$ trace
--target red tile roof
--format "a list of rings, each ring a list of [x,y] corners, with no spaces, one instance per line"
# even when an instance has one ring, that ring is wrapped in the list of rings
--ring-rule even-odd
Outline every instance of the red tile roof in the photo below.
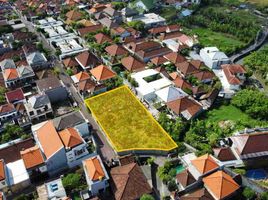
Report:
[[[129,71],[136,71],[144,69],[146,65],[144,62],[142,62],[131,56],[130,56],[123,58],[121,61],[122,65]]]
[[[116,74],[106,66],[104,65],[99,65],[99,66],[94,68],[89,72],[95,77],[97,81],[102,81],[112,78],[116,76]]]
[[[95,65],[99,64],[99,62],[95,55],[93,55],[93,54],[86,51],[84,52],[83,52],[76,56],[77,61],[83,65],[83,67],[88,68],[86,67],[93,66],[97,66]]]
[[[174,64],[179,63],[186,61],[186,59],[181,55],[175,52],[174,52],[164,55],[165,58]]]
[[[21,88],[19,88],[8,92],[5,94],[8,102],[11,103],[15,102],[16,101],[24,100],[25,99],[24,94]]]
[[[168,60],[162,56],[158,56],[158,57],[153,58],[150,60],[153,64],[157,66],[166,63],[164,62],[168,62]]]
[[[109,36],[102,33],[99,33],[94,36],[97,43],[99,44],[103,44],[105,42],[112,43],[113,41]]]
[[[102,29],[103,27],[103,26],[99,24],[100,25],[95,25],[83,28],[81,28],[77,30],[82,37],[86,36],[88,33],[94,33]]]
[[[199,157],[191,161],[192,165],[202,174],[204,174],[219,167],[219,166],[216,162],[209,154],[205,154],[205,155]]]
[[[16,111],[16,110],[13,104],[9,103],[8,104],[2,105],[0,107],[0,114],[4,114],[10,112]]]
[[[4,160],[0,160],[0,181],[7,179],[6,178],[5,169],[5,165]]]
[[[233,180],[231,176],[222,171],[218,171],[214,173],[210,175],[209,175],[204,178],[203,179],[204,184],[208,191],[215,197],[220,200],[221,200],[229,196],[239,189],[240,186]]]
[[[174,65],[178,68],[176,69],[179,70],[182,74],[186,76],[191,74],[199,72],[199,70],[193,66],[190,62],[186,61],[178,63],[177,63]]]
[[[192,117],[196,115],[202,108],[202,106],[197,103],[193,100],[192,100],[187,97],[184,97],[180,99],[177,99],[173,101],[167,103],[167,107],[172,110],[175,114],[179,115],[183,113],[181,112],[187,111],[191,116]]]
[[[225,64],[227,65],[222,65],[222,68],[225,75],[229,83],[233,85],[241,85],[242,83],[242,81],[235,75],[238,73],[240,73],[245,74],[246,72],[244,68],[240,65],[236,64]]]
[[[63,143],[66,148],[73,148],[83,143],[83,142],[82,138],[75,128],[68,128],[66,129],[65,129],[59,132],[59,135]]]
[[[113,192],[116,200],[133,200],[138,199],[144,194],[148,194],[152,192],[151,188],[148,183],[139,165],[135,163],[131,163],[126,165],[112,168],[110,172],[112,181],[111,186]]]
[[[79,82],[84,81],[88,79],[90,79],[90,75],[86,72],[84,71],[83,71],[79,72],[79,73],[74,75],[78,81]]]
[[[99,159],[97,158],[99,157],[92,157],[94,158],[90,158],[84,161],[84,164],[87,174],[92,181],[96,181],[101,179],[105,177],[105,174]]]
[[[187,169],[183,171],[176,175],[176,179],[178,183],[179,182],[184,188],[189,185],[195,182],[196,181],[195,179],[190,172]]]
[[[220,148],[217,148],[213,149],[214,154],[217,158],[218,159],[221,161],[225,161],[236,160],[236,158],[233,153],[230,147],[224,147]]]
[[[120,45],[115,44],[111,45],[105,48],[105,50],[109,55],[114,56],[118,56],[125,55],[129,52],[128,51],[124,49],[121,45]]]
[[[67,58],[63,60],[63,63],[66,68],[72,68],[78,66],[79,66],[79,65],[75,59],[73,58]]]
[[[42,164],[44,164],[44,159],[42,155],[41,151],[38,146],[37,146],[26,149],[20,152],[25,165],[26,169],[30,169],[34,167],[36,167]]]
[[[80,19],[81,19],[82,15],[79,11],[73,10],[72,10],[68,12],[67,11],[66,16],[69,20],[76,21]]]
[[[268,145],[264,141],[268,141],[268,132],[263,132],[265,133],[255,133],[245,134],[233,136],[231,138],[232,142],[233,140],[233,145],[236,149],[236,150],[239,155],[250,154],[255,153],[268,151]]]
[[[4,72],[4,76],[6,80],[13,80],[18,78],[19,77],[18,73],[16,69],[12,68],[13,69],[5,69]]]

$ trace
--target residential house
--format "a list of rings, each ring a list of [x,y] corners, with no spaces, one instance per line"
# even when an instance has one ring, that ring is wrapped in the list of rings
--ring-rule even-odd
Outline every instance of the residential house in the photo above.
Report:
[[[114,72],[106,66],[104,65],[100,65],[96,67],[91,70],[90,71],[91,75],[92,73],[92,78],[99,83],[103,83],[104,81],[115,77],[116,75],[116,73]]]
[[[168,60],[170,62],[174,64],[181,63],[186,61],[186,58],[179,54],[175,52],[171,52],[173,53],[169,53],[165,55],[164,54],[164,58]]]
[[[135,58],[131,56],[130,56],[123,58],[121,61],[122,64],[127,70],[131,72],[133,71],[137,71],[144,70],[146,65],[144,62],[142,62]]]
[[[238,64],[226,64],[221,66],[223,70],[224,75],[227,81],[225,86],[223,87],[228,88],[231,90],[235,90],[235,91],[239,90],[241,85],[243,85],[244,82],[246,78],[245,73],[246,75],[246,71],[243,66],[242,66]]]
[[[118,64],[123,57],[127,56],[128,52],[127,50],[120,45],[114,44],[112,45],[111,45],[105,48],[106,53],[107,53],[106,55],[102,56],[102,58],[104,62],[104,63],[113,65],[114,64]]]
[[[71,168],[81,163],[81,160],[83,160],[88,157],[89,157],[89,153],[87,149],[87,144],[81,136],[78,130],[72,127],[70,127],[63,130],[58,133],[61,140],[65,148],[67,160],[67,165],[68,163],[69,168]]]
[[[119,26],[116,22],[116,20],[111,19],[107,17],[105,17],[100,19],[99,18],[99,23],[105,27],[109,29],[111,29]]]
[[[225,55],[226,54],[222,52],[216,47],[206,47],[200,50],[200,56],[205,64],[207,66],[212,69],[220,69],[221,65],[228,64],[230,63],[230,59]]]
[[[5,190],[6,187],[7,189],[8,184],[7,175],[7,171],[5,162],[2,158],[0,161],[0,187],[1,191]]]
[[[47,95],[51,103],[54,103],[66,100],[68,97],[68,92],[63,82],[56,77],[54,76],[46,78],[36,81],[36,84],[38,91],[39,94],[43,94],[43,93]]]
[[[28,115],[28,116],[32,122],[42,121],[47,119],[53,117],[53,112],[52,108],[51,103],[48,96],[45,94],[37,94],[39,95],[31,96],[27,101],[27,103],[25,103],[25,108]]]
[[[7,88],[10,87],[14,87],[19,83],[20,79],[19,80],[19,75],[16,68],[8,68],[10,69],[5,69],[3,72],[3,74],[5,85]]]
[[[238,160],[242,160],[245,165],[249,167],[254,166],[254,168],[257,168],[257,166],[261,167],[267,165],[267,161],[268,151],[267,147],[266,142],[264,142],[268,136],[268,132],[252,132],[254,133],[237,135],[230,137],[230,138],[232,142],[231,147],[232,152]]]
[[[37,52],[32,53],[26,56],[27,61],[29,66],[31,66],[33,70],[37,70],[41,68],[45,68],[48,67],[49,63],[48,63],[46,58],[44,54],[37,51]]]
[[[47,168],[49,174],[55,174],[64,169],[66,169],[67,165],[67,160],[66,155],[65,148],[61,140],[59,135],[56,130],[52,121],[46,121],[39,124],[32,126],[32,130],[36,141],[41,150],[45,157],[45,161]]]
[[[17,67],[17,71],[20,79],[20,83],[24,85],[25,86],[31,84],[33,82],[35,75],[35,74],[31,66],[23,65],[19,67]]]
[[[193,99],[189,97],[184,97],[182,98],[176,99],[167,103],[167,107],[170,109],[173,114],[182,116],[186,119],[189,120],[194,118],[199,114],[203,111],[201,110],[203,110],[201,105]]]
[[[166,87],[155,92],[155,93],[160,101],[161,102],[167,103],[173,101],[177,99],[180,99],[186,97],[187,95],[184,91],[180,89],[173,86],[169,86],[167,87]]]
[[[137,10],[142,10],[144,12],[146,11],[147,12],[155,8],[156,6],[156,2],[158,1],[154,0],[138,0],[134,2],[134,5]]]
[[[99,61],[97,57],[91,53],[87,51],[85,51],[81,53],[76,56],[75,59],[79,65],[83,70],[87,69],[91,68],[90,69],[95,67],[95,66],[99,65],[100,62]]]
[[[38,146],[34,146],[34,147],[29,148],[21,151],[20,153],[26,169],[28,173],[31,178],[36,178],[41,176],[39,175],[43,175],[47,173],[47,167],[42,153],[39,147]]]
[[[122,9],[121,12],[122,18],[125,23],[127,19],[127,18],[132,17],[138,15],[138,12],[134,9],[128,8],[130,7],[126,7]]]
[[[15,69],[16,67],[16,66],[13,60],[11,59],[4,59],[4,60],[0,62],[0,66],[2,71],[4,71],[6,69]]]
[[[5,122],[14,120],[16,117],[17,119],[18,113],[16,109],[13,104],[8,103],[8,104],[1,105],[0,108],[0,120],[1,124]]]
[[[96,41],[96,43],[100,44],[107,43],[112,43],[113,41],[109,36],[102,33],[99,33],[94,36],[94,37]]]
[[[181,74],[180,75],[183,77],[186,77],[195,73],[199,72],[199,70],[193,65],[188,61],[183,61],[185,62],[176,63],[175,65],[177,69],[177,72]]]
[[[82,13],[76,10],[70,10],[70,11],[66,13],[65,17],[67,18],[66,23],[68,24],[72,24],[70,23],[75,22],[81,19],[82,19],[83,16]]]
[[[84,38],[87,34],[92,33],[96,33],[94,32],[99,31],[104,27],[100,24],[96,24],[98,25],[88,26],[90,27],[81,28],[77,30],[78,34],[79,35]]]
[[[147,181],[147,180],[142,171],[140,166],[136,163],[133,162],[131,163],[119,166],[112,168],[110,172],[111,176],[111,188],[113,192],[115,200],[133,200],[140,199],[142,195],[147,194],[151,194],[152,190],[150,186]]]
[[[162,26],[166,25],[166,19],[162,17],[161,16],[154,13],[148,13],[146,14],[138,15],[136,16],[127,18],[127,22],[140,21],[142,21],[144,23],[144,27],[147,29],[154,27]]]
[[[25,102],[25,97],[23,92],[21,88],[19,88],[14,90],[13,90],[5,93],[6,98],[8,103],[16,105],[16,104]]]
[[[83,161],[83,166],[86,178],[87,183],[89,188],[89,191],[94,195],[100,194],[101,193],[105,191],[109,186],[109,177],[103,164],[100,157],[99,156],[95,156],[91,158],[89,158]]]
[[[63,186],[61,178],[57,178],[59,179],[55,179],[46,183],[45,184],[46,198],[49,200],[59,200],[69,200],[69,196],[68,198],[64,187],[65,186]]]

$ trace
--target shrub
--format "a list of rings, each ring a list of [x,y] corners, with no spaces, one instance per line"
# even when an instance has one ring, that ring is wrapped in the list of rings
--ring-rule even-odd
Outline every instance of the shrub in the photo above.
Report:
[[[175,181],[176,180],[171,180],[170,182],[169,180],[168,186],[168,190],[171,192],[176,190],[177,189],[177,185]]]
[[[154,200],[154,197],[148,194],[143,194],[141,198],[139,199],[142,200]]]
[[[244,197],[248,200],[252,200],[256,198],[256,194],[251,188],[247,187],[243,190],[243,193],[242,193]]]
[[[62,183],[65,189],[70,192],[71,191],[78,187],[80,184],[81,176],[82,175],[78,174],[71,173],[69,174],[65,177],[62,179]]]

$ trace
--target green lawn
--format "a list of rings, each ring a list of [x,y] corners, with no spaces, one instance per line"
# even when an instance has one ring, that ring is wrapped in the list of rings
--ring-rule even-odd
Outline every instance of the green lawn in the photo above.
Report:
[[[118,152],[134,150],[152,150],[169,151],[177,147],[176,143],[171,138],[158,123],[147,110],[132,93],[127,86],[124,86],[110,91],[88,99],[85,102],[88,107],[106,135],[116,151]]]
[[[218,108],[216,108],[210,111],[205,114],[206,119],[211,121],[218,122],[223,121],[230,120],[234,122],[236,122],[240,120],[251,120],[251,118],[246,114],[241,111],[237,108],[231,105],[226,106],[224,105],[223,105]]]
[[[166,20],[172,19],[174,16],[175,18],[178,12],[175,7],[164,7],[161,11],[160,16],[164,17]]]
[[[234,37],[230,35],[222,33],[216,32],[214,32],[208,29],[200,28],[196,28],[192,30],[192,33],[198,35],[198,39],[201,45],[206,46],[215,46],[219,48],[222,51],[228,54],[229,53],[233,52],[237,49],[242,47],[245,46],[245,43],[240,41]]]

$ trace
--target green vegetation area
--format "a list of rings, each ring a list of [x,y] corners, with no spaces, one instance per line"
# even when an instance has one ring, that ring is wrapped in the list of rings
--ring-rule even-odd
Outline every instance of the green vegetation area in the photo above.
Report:
[[[268,45],[267,45],[263,48],[257,51],[253,52],[243,60],[243,64],[247,67],[247,69],[251,71],[263,81],[265,85],[268,85],[267,74],[268,76]]]
[[[216,46],[226,53],[230,54],[244,47],[248,44],[254,40],[257,34],[260,29],[261,22],[259,18],[252,14],[247,10],[240,10],[234,9],[229,1],[211,1],[202,5],[192,16],[178,21],[183,25],[190,29],[193,29],[193,33],[197,34],[202,45],[207,46]]]
[[[176,8],[173,6],[169,7],[165,7],[161,10],[160,15],[161,16],[167,20],[168,20],[168,21],[173,19],[173,18],[177,17],[178,12]]]
[[[190,32],[190,34],[193,34],[198,35],[198,39],[201,45],[204,46],[216,46],[222,51],[228,54],[237,50],[245,46],[246,43],[239,40],[235,37],[229,34],[225,33],[215,32],[209,29],[203,28],[193,28]]]
[[[88,99],[85,101],[88,107],[110,140],[116,151],[137,150],[159,150],[168,151],[176,148],[178,146],[154,119],[144,106],[136,98],[129,89],[125,86],[116,89]]]
[[[191,123],[189,128],[184,139],[186,143],[190,144],[198,150],[197,153],[199,155],[206,153],[212,153],[212,148],[217,146],[220,139],[230,136],[237,130],[242,130],[245,128],[264,127],[268,125],[267,117],[268,115],[268,99],[264,93],[254,90],[244,89],[237,93],[230,102],[220,102],[218,106],[214,107],[210,112],[205,113],[196,120]]]

